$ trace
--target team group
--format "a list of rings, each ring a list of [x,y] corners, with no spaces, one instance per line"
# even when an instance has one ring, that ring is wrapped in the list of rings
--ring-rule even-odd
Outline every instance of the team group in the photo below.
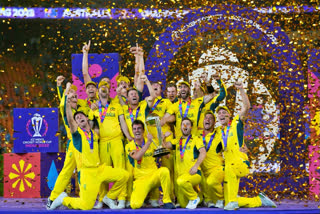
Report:
[[[240,93],[242,100],[241,110],[233,119],[228,107],[219,105],[225,98],[227,93],[219,74],[212,75],[221,89],[215,91],[207,75],[203,74],[200,79],[204,87],[199,86],[194,89],[192,98],[189,82],[183,81],[176,84],[167,84],[166,89],[167,98],[162,97],[161,84],[157,82],[150,82],[144,72],[143,50],[139,47],[133,47],[129,50],[135,55],[135,71],[133,87],[130,87],[130,79],[124,76],[117,76],[117,97],[110,99],[110,79],[106,77],[101,79],[98,84],[92,81],[88,72],[88,54],[90,47],[90,42],[83,46],[83,62],[82,67],[87,96],[86,100],[78,99],[76,86],[67,82],[65,91],[61,88],[65,77],[57,76],[57,85],[60,102],[60,110],[67,133],[68,141],[65,161],[63,168],[58,177],[47,203],[47,209],[52,210],[62,205],[72,209],[88,210],[93,208],[101,209],[105,203],[110,209],[121,209],[128,208],[137,209],[144,206],[148,203],[153,207],[160,207],[160,190],[161,186],[163,208],[168,209],[182,208],[195,209],[201,201],[208,208],[222,208],[226,210],[235,210],[241,207],[258,207],[263,206],[276,207],[276,204],[263,193],[253,198],[239,197],[238,192],[240,178],[246,176],[249,172],[249,164],[246,147],[243,137],[244,124],[250,107],[250,102],[241,82],[236,82],[235,86]],[[70,197],[64,192],[75,169],[78,171],[78,181],[80,189],[79,198]],[[149,117],[159,118],[162,134],[160,142],[157,127],[146,125]],[[154,157],[154,153],[160,146],[167,149],[170,153],[159,157]],[[142,100],[142,92],[145,84],[148,88],[150,96]],[[216,127],[215,122],[219,122],[220,126]],[[109,183],[113,184],[109,190]]]

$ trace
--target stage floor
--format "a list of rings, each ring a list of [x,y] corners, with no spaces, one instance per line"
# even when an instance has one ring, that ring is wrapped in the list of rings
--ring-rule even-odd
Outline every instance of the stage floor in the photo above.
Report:
[[[242,213],[257,213],[264,214],[268,213],[277,214],[297,214],[320,213],[320,202],[309,201],[287,200],[276,202],[278,208],[241,208],[237,211],[225,211],[221,209],[198,208],[195,210],[178,209],[174,210],[156,209],[144,208],[136,210],[127,209],[121,210],[112,210],[108,209],[84,211],[81,211],[81,213],[99,213],[103,212],[110,213],[120,213],[143,214],[164,214],[169,211],[181,214],[185,212],[192,212],[202,214],[206,214],[214,212],[226,212],[231,213],[235,212],[239,214]],[[0,197],[0,213],[20,213],[24,214],[31,213],[45,213],[47,212],[53,214],[60,213],[64,213],[79,212],[79,210],[70,210],[65,207],[61,207],[57,210],[51,211],[47,211],[45,207],[46,203],[46,199],[42,198],[32,199],[12,199],[4,198]]]

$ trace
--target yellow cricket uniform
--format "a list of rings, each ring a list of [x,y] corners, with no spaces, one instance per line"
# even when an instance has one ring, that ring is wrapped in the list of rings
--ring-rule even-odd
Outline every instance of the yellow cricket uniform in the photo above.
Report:
[[[257,207],[261,206],[261,201],[258,196],[253,198],[237,197],[238,194],[240,178],[246,176],[249,172],[249,164],[247,155],[239,150],[244,144],[243,133],[244,125],[240,118],[238,114],[226,128],[218,127],[216,131],[221,133],[221,143],[218,147],[222,148],[223,154],[225,161],[225,171],[224,188],[224,192],[225,204],[227,205],[229,202],[238,201],[240,207]]]
[[[203,97],[194,100],[184,101],[183,102],[180,98],[178,102],[177,102],[171,105],[167,112],[171,115],[175,115],[176,118],[175,133],[176,138],[180,138],[182,136],[181,127],[181,122],[185,115],[193,122],[193,126],[192,129],[191,134],[196,135],[198,130],[197,126],[197,122],[199,115],[199,111],[200,107],[204,105],[203,102]],[[182,112],[180,112],[179,106],[181,102]],[[187,114],[186,113],[187,106],[189,106],[189,108]],[[187,104],[190,102],[190,105]]]
[[[193,167],[197,160],[199,153],[199,149],[203,148],[204,146],[200,138],[195,135],[191,135],[187,144],[186,145],[187,138],[182,138],[182,144],[181,150],[183,151],[185,147],[183,158],[181,158],[180,153],[180,138],[175,139],[171,142],[172,146],[175,151],[175,171],[177,174],[177,179],[176,183],[177,183],[179,189],[176,193],[177,199],[181,206],[185,208],[189,200],[195,200],[198,195],[194,189],[200,184],[201,180],[201,174],[200,167],[195,175],[190,175],[189,171]]]
[[[141,120],[144,124],[145,122],[146,115],[149,111],[149,109],[146,101],[140,101],[138,107],[132,110],[132,114],[130,114],[128,105],[124,105],[122,106],[125,119],[130,135],[133,136],[132,126],[132,122],[136,119]],[[133,168],[129,161],[129,159],[127,155],[126,158],[126,169],[129,173],[129,178],[127,188],[127,201],[129,201],[130,200],[133,187]],[[125,151],[128,151],[128,148],[126,144],[125,149]]]
[[[98,103],[98,105],[101,105],[101,109],[97,109],[94,111],[90,111],[89,118],[95,118],[98,123],[100,131],[100,143],[99,145],[100,151],[99,151],[101,163],[104,163],[108,166],[113,166],[114,168],[118,168],[125,169],[125,159],[123,143],[123,136],[119,120],[119,116],[123,115],[123,110],[120,104],[117,104],[116,102],[110,101],[108,107]],[[107,194],[108,184],[104,183],[100,186],[99,196],[99,200],[102,201],[103,197]],[[126,196],[126,191],[125,191],[119,195],[119,200],[125,200]]]
[[[217,80],[217,82],[220,88],[219,93],[220,94],[215,97],[209,102],[205,105],[201,106],[199,110],[201,112],[199,116],[197,124],[198,124],[198,128],[199,130],[203,130],[203,124],[205,113],[206,112],[209,110],[210,110],[213,112],[215,112],[216,106],[217,108],[219,104],[227,95],[227,91],[223,82],[221,81],[223,80]]]
[[[64,191],[69,183],[72,176],[73,172],[76,167],[76,164],[74,156],[74,147],[72,141],[72,137],[68,124],[66,117],[65,111],[65,107],[66,97],[63,92],[61,85],[59,88],[58,86],[58,96],[60,101],[60,105],[59,107],[60,111],[64,124],[67,133],[67,137],[68,139],[65,158],[64,165],[56,180],[54,188],[51,193],[49,198],[53,201],[54,200]],[[74,108],[72,112],[75,112]]]
[[[154,114],[158,115],[160,120],[161,120],[172,104],[170,100],[165,98],[160,97],[159,95],[154,101],[153,105],[150,108],[149,114]],[[169,169],[171,178],[171,188],[172,186],[171,193],[171,198],[174,199],[174,194],[173,190],[174,184],[173,185],[174,177],[173,155],[173,151],[169,156],[163,157],[161,160],[161,166],[167,167]],[[162,134],[166,134],[164,133],[169,132],[172,134],[170,136],[166,138],[166,141],[171,141],[173,138],[173,134],[169,125],[165,123],[165,125],[161,127]],[[150,126],[149,128],[148,126],[148,131],[153,135],[153,139],[155,139],[157,145],[159,142],[156,140],[158,139],[158,135],[157,128],[152,126]]]
[[[90,108],[91,108],[91,104],[94,103],[96,103],[98,100],[98,98],[92,99],[91,100],[87,98],[85,99],[78,99],[78,103],[79,105],[84,107],[86,106]]]
[[[201,170],[203,173],[203,183],[201,185],[204,196],[207,202],[211,201],[215,203],[218,200],[223,200],[223,192],[222,183],[224,179],[224,161],[222,156],[221,151],[216,149],[221,142],[221,132],[214,131],[206,135],[205,138],[205,142],[203,142],[203,132],[200,136],[205,147],[207,153],[205,158],[201,165]]]
[[[138,161],[134,159],[129,155],[132,151],[141,149],[142,148],[133,141],[128,143],[128,155],[131,164],[134,168],[133,172],[135,180],[133,184],[133,191],[131,197],[130,204],[132,209],[137,209],[141,207],[145,199],[150,191],[155,190],[160,186],[162,186],[163,194],[163,203],[171,203],[170,195],[171,185],[170,177],[170,173],[168,169],[164,167],[157,168],[156,164],[156,160],[153,156],[153,153],[156,148],[152,142],[149,147],[143,156],[141,160]],[[153,199],[159,199],[157,198],[150,198]]]
[[[68,207],[74,209],[88,210],[93,208],[99,189],[101,182],[114,182],[113,186],[108,193],[107,196],[112,199],[116,199],[121,192],[126,188],[126,183],[128,179],[128,173],[123,169],[119,169],[113,168],[104,164],[100,166],[99,149],[99,143],[98,145],[99,136],[95,132],[91,130],[88,134],[78,127],[77,131],[72,134],[73,142],[75,148],[76,154],[76,161],[79,171],[80,194],[80,198],[76,198],[66,197],[63,200],[63,205]]]

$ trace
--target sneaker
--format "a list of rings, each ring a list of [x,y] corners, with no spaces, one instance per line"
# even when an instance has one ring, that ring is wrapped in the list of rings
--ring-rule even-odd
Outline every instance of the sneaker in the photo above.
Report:
[[[49,210],[53,202],[50,198],[51,197],[48,197],[46,207],[47,210]]]
[[[177,208],[181,208],[181,205],[178,203],[176,203],[175,206]]]
[[[126,201],[124,200],[119,200],[118,207],[120,209],[124,209],[126,206]]]
[[[195,209],[199,203],[200,202],[200,198],[198,197],[194,200],[190,200],[187,206],[185,207],[188,209]]]
[[[210,208],[215,208],[215,204],[211,201],[210,201],[208,202],[207,203],[207,207]]]
[[[94,209],[102,209],[103,207],[103,203],[99,201],[93,208]]]
[[[125,207],[127,208],[131,208],[130,203],[130,201],[126,201],[126,203]]]
[[[49,209],[50,210],[54,210],[62,205],[63,199],[68,196],[67,193],[63,192],[52,202],[52,203]]]
[[[222,208],[220,209],[224,208],[224,201],[222,200],[217,200],[215,206],[217,208]]]
[[[102,203],[104,203],[111,209],[118,209],[118,207],[115,202],[115,201],[111,199],[106,196],[105,196],[102,201],[104,202]]]
[[[154,208],[159,208],[160,206],[158,200],[149,200],[150,205]]]
[[[166,209],[176,209],[176,207],[172,204],[174,203],[164,203],[164,204],[163,208]]]
[[[262,206],[267,207],[271,207],[276,208],[277,206],[275,203],[262,192],[257,195],[259,196],[261,200]]]
[[[224,210],[238,210],[239,208],[238,202],[229,202],[224,208]]]

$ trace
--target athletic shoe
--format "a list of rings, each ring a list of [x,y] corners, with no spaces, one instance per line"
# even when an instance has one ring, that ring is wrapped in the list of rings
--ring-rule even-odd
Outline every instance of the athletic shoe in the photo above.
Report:
[[[224,210],[238,210],[239,208],[238,202],[229,202],[224,208]]]
[[[115,202],[115,201],[111,199],[106,196],[105,196],[102,201],[104,202],[102,203],[104,203],[111,209],[118,209],[118,207]]]
[[[67,193],[63,192],[52,202],[52,203],[49,209],[50,210],[54,210],[61,206],[64,198],[68,196]]]
[[[102,209],[103,207],[103,203],[99,201],[93,208],[94,209]]]
[[[119,200],[118,207],[120,209],[124,209],[126,205],[126,201],[124,200]]]
[[[181,205],[178,203],[176,203],[175,206],[177,208],[181,208]]]
[[[164,203],[164,204],[163,208],[166,209],[176,209],[176,207],[172,204],[174,203]]]
[[[190,200],[187,206],[185,207],[188,209],[195,209],[199,203],[200,202],[200,198],[198,197],[194,200]]]
[[[50,200],[50,197],[48,197],[47,202],[46,209],[49,210],[53,202],[54,201]]]
[[[207,203],[207,207],[210,208],[215,208],[215,204],[211,201],[210,201],[208,202]]]
[[[149,200],[150,205],[154,208],[159,208],[160,206],[158,200]]]
[[[259,196],[261,200],[262,206],[267,207],[271,207],[276,208],[277,206],[275,203],[262,192],[257,196]]]
[[[127,208],[131,208],[130,203],[130,201],[126,201],[126,203],[125,207]]]
[[[222,200],[217,200],[215,206],[217,208],[222,208],[220,209],[224,208],[224,201]]]

